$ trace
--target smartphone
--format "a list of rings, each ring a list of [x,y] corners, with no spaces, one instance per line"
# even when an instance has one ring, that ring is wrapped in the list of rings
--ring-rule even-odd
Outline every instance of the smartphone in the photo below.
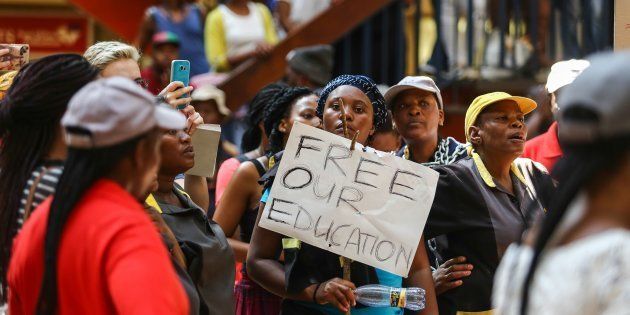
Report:
[[[170,80],[171,82],[176,81],[182,81],[185,87],[189,86],[190,74],[190,62],[187,60],[173,60],[171,64],[171,75]],[[187,92],[179,98],[189,97]],[[185,108],[185,104],[177,107],[181,109]]]
[[[29,54],[30,48],[28,44],[0,44],[0,49],[8,49],[10,53],[0,56],[0,62],[10,61],[11,65],[7,68],[1,69],[0,70],[11,71],[18,70],[29,62]]]

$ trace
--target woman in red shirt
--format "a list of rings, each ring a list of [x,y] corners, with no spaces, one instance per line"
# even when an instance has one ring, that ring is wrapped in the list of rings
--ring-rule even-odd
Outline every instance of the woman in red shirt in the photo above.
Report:
[[[29,219],[16,239],[8,273],[10,314],[115,314],[189,314],[189,304],[183,288],[176,275],[166,250],[156,229],[138,201],[146,195],[152,184],[160,162],[160,143],[165,129],[182,129],[185,125],[185,117],[173,110],[155,105],[153,96],[128,79],[115,77],[91,82],[74,95],[62,120],[68,152],[63,173],[59,180],[55,196],[46,200]]]

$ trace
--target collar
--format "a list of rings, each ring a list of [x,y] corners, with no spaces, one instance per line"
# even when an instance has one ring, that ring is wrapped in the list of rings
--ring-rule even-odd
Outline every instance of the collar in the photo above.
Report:
[[[487,186],[492,187],[496,187],[496,183],[494,181],[492,176],[487,169],[484,164],[481,158],[476,151],[473,150],[471,154],[474,162],[483,180]],[[523,175],[519,169],[513,161],[510,167],[512,172],[523,184],[527,185],[526,181]]]
[[[161,214],[163,212],[159,204],[152,193],[146,198],[145,203],[148,205],[152,207],[158,212]],[[190,198],[189,194],[187,193],[177,185],[175,183],[174,187],[174,191],[176,194],[179,193]]]

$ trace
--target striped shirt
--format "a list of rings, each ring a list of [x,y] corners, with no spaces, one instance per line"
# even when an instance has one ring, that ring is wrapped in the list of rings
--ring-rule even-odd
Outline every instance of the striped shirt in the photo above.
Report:
[[[48,197],[54,194],[57,183],[63,171],[63,162],[59,161],[47,161],[35,168],[27,182],[23,191],[22,198],[20,204],[19,210],[17,230],[20,230],[25,220],[25,211],[27,207],[27,201],[32,187],[37,180],[37,179],[41,177],[34,191],[30,207],[31,212]]]

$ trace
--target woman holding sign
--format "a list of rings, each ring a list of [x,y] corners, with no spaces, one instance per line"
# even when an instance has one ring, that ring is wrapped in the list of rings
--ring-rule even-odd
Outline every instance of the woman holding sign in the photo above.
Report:
[[[257,180],[266,172],[269,158],[264,156],[243,163],[239,166],[224,193],[223,199],[216,211],[213,218],[222,228],[229,240],[237,261],[244,261],[247,254],[258,211],[258,204],[263,190]],[[287,88],[280,89],[266,109],[263,120],[265,133],[269,135],[269,144],[271,148],[271,155],[283,149],[295,121],[316,127],[320,126],[320,119],[316,116],[317,97],[312,91],[306,88]],[[245,268],[241,269],[242,279],[238,281],[235,287],[236,314],[277,314],[280,310],[280,298],[268,292],[249,279]],[[238,226],[240,229],[240,241],[233,238]],[[249,203],[252,199],[256,201],[255,206]]]
[[[546,187],[553,187],[550,177],[541,165],[528,159],[517,158],[522,154],[527,133],[524,116],[536,108],[536,103],[531,99],[515,96],[502,92],[494,92],[477,97],[468,108],[465,119],[466,138],[472,145],[470,156],[448,165],[435,167],[440,174],[435,197],[425,229],[425,237],[429,238],[444,234],[448,242],[447,259],[463,255],[474,267],[470,275],[458,289],[440,294],[440,314],[456,314],[460,312],[478,312],[482,314],[491,314],[491,296],[494,273],[508,245],[520,240],[522,234],[536,217],[543,214],[544,209],[534,188],[534,183],[546,182]]]
[[[356,304],[354,290],[358,286],[369,284],[380,284],[396,287],[403,287],[403,278],[393,274],[356,262],[351,264],[351,281],[341,279],[343,275],[339,256],[293,239],[283,239],[283,235],[255,226],[247,261],[248,275],[266,289],[284,298],[282,306],[282,314],[338,314],[352,309],[352,314],[402,314],[402,309],[393,307],[385,308],[363,308]],[[364,76],[342,75],[329,83],[324,89],[318,104],[317,112],[323,121],[323,126],[326,131],[340,135],[356,135],[356,141],[364,145],[368,144],[373,133],[391,124],[383,98],[372,80]],[[430,269],[425,250],[418,250],[413,260],[409,276],[404,282],[404,286],[422,287],[426,290],[427,306],[421,314],[438,314]],[[267,180],[259,211],[261,213],[277,170],[274,168],[262,178]],[[277,261],[284,247],[285,266]]]

